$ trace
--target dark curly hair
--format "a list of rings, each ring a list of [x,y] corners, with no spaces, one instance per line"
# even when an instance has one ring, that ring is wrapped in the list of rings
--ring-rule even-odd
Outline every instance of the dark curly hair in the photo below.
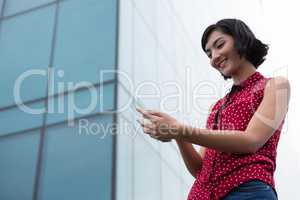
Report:
[[[265,61],[265,57],[267,54],[269,49],[268,45],[263,43],[258,39],[255,36],[248,26],[242,21],[238,19],[223,19],[214,24],[207,27],[202,36],[201,45],[202,43],[202,48],[205,52],[205,46],[211,33],[216,30],[220,31],[225,34],[232,36],[234,40],[235,47],[240,57],[244,57],[257,68]],[[230,78],[223,75],[225,79]]]

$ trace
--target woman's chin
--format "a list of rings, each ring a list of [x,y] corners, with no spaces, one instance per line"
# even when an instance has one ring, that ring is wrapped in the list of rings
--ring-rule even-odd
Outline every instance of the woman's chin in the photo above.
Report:
[[[221,74],[223,74],[225,76],[230,76],[230,73],[226,70],[223,69],[219,70]]]
[[[224,70],[220,70],[220,74],[221,73],[223,77],[227,78],[231,78],[232,74],[230,71]]]

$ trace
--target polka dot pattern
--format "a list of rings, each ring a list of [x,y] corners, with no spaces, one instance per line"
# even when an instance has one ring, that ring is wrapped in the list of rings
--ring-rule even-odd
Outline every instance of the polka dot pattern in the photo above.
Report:
[[[234,188],[243,183],[256,179],[260,180],[270,185],[275,189],[274,177],[273,177],[276,166],[276,151],[283,123],[283,121],[279,127],[274,133],[270,139],[255,153],[251,154],[237,154],[222,152],[212,149],[206,149],[202,167],[197,173],[197,177],[189,193],[188,200],[216,200],[221,199],[229,193]],[[265,85],[268,79],[258,72],[256,72],[239,85],[239,90],[230,96],[230,98],[224,109],[219,114],[217,128],[220,130],[245,130],[250,120],[261,102],[263,98]],[[229,96],[229,93],[215,104],[207,120],[206,129],[213,129],[215,114],[216,116],[217,111]]]

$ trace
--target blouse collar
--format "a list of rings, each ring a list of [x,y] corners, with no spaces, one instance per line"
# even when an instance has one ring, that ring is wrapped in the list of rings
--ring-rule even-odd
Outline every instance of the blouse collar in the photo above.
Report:
[[[257,70],[256,72],[251,75],[245,80],[238,84],[233,84],[231,89],[229,93],[230,94],[232,94],[236,92],[241,90],[241,89],[245,88],[250,85],[252,84],[252,85],[254,84],[263,77]]]
[[[262,78],[263,76],[257,71],[251,75],[245,80],[240,83],[235,85],[234,83],[233,87],[241,88],[244,88],[251,84],[255,83],[256,82]]]

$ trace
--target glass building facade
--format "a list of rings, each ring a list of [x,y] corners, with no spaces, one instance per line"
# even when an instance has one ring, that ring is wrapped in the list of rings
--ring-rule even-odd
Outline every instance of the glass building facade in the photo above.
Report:
[[[115,139],[112,133],[100,139],[106,129],[99,129],[99,123],[104,128],[111,127],[117,116],[113,112],[116,108],[116,75],[101,75],[102,70],[116,70],[117,54],[117,14],[118,4],[117,0],[62,0],[58,1],[44,0],[0,0],[1,11],[0,26],[0,89],[1,93],[0,108],[0,200],[33,199],[114,199],[115,179]],[[98,125],[91,131],[81,129],[83,119],[89,123]],[[89,106],[94,100],[93,107]]]

